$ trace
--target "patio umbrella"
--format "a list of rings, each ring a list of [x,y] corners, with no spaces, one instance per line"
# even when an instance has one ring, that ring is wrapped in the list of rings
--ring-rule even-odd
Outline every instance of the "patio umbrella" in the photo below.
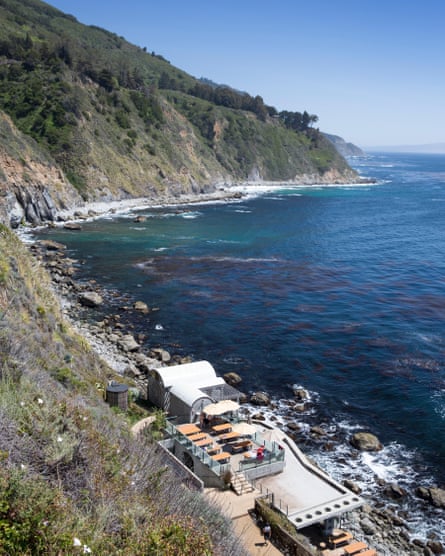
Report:
[[[208,415],[212,415],[214,416],[223,414],[231,411],[235,411],[240,408],[239,404],[231,400],[222,400],[222,401],[208,405],[203,408],[203,412]]]
[[[241,435],[251,435],[256,434],[257,430],[255,426],[245,422],[240,422],[233,425],[232,428],[233,431],[238,433]]]

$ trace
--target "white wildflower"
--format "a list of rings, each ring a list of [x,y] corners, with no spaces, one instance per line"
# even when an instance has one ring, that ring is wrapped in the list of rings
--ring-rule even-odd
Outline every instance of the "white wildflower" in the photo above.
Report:
[[[60,435],[58,436],[57,437],[57,442],[61,443],[63,440],[63,439]]]
[[[37,401],[38,404],[41,405],[44,403],[42,399],[40,398],[38,398]]]
[[[90,548],[86,545],[84,545],[83,548],[83,552],[86,553],[90,553],[92,552],[91,548]]]
[[[24,407],[25,406],[25,402],[23,401],[21,401],[20,404],[21,407]]]
[[[82,546],[82,544],[80,540],[76,537],[74,537],[73,540],[73,546]]]

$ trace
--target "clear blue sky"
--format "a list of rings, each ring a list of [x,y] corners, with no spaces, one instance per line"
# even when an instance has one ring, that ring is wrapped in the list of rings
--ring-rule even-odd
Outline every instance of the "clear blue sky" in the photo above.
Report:
[[[174,65],[197,77],[203,76],[262,97],[266,103],[281,109],[305,111],[318,115],[320,130],[339,135],[361,146],[420,144],[445,141],[445,0],[221,0],[50,0],[50,4],[74,16],[82,23],[101,26],[148,50],[161,54]]]

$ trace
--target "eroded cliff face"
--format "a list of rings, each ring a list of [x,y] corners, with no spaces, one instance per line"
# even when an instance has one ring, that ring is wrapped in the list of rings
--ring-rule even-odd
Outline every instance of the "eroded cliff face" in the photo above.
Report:
[[[107,123],[99,119],[81,122],[76,133],[85,148],[84,154],[76,159],[83,183],[75,186],[52,157],[49,151],[18,130],[10,118],[0,111],[0,222],[15,229],[21,224],[39,225],[63,219],[61,213],[74,212],[87,202],[106,202],[145,197],[157,202],[167,199],[171,200],[183,195],[191,196],[216,192],[221,185],[245,181],[270,181],[276,179],[266,164],[267,156],[260,150],[256,153],[248,174],[240,178],[239,169],[232,167],[233,176],[226,167],[239,155],[228,148],[224,151],[221,143],[225,127],[224,122],[218,121],[215,125],[213,147],[203,144],[193,126],[166,101],[163,106],[165,122],[160,132],[154,154],[140,142],[135,145],[130,153],[122,153],[111,140],[112,130],[106,127]],[[302,157],[299,172],[292,171],[293,163],[285,167],[287,175],[278,180],[304,184],[337,183],[354,182],[358,175],[345,164],[337,163],[323,173],[317,171],[308,158]],[[302,154],[295,151],[288,156],[297,159]],[[225,157],[226,164],[219,162]]]
[[[83,202],[81,197],[67,180],[59,169],[49,163],[45,164],[27,157],[18,160],[7,153],[0,147],[0,163],[1,173],[0,192],[2,199],[0,203],[0,217],[2,222],[15,229],[22,221],[35,225],[52,221],[56,218],[57,211]]]
[[[54,220],[58,210],[81,203],[82,199],[74,187],[69,182],[57,166],[38,146],[33,140],[26,137],[17,129],[9,117],[0,112],[0,221],[5,224],[14,228],[22,222],[27,222],[35,225]]]

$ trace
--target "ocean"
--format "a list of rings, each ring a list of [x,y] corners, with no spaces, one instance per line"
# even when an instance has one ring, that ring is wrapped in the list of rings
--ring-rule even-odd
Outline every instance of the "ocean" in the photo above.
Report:
[[[133,213],[98,219],[82,225],[82,232],[75,233],[59,228],[41,231],[35,237],[58,240],[68,246],[68,255],[79,260],[77,277],[82,280],[94,279],[114,293],[114,304],[140,299],[158,310],[143,318],[134,315],[134,329],[147,335],[146,345],[161,345],[173,353],[209,360],[220,375],[233,370],[242,376],[244,392],[266,390],[275,400],[274,416],[280,424],[291,418],[302,425],[301,447],[338,479],[353,478],[368,495],[380,498],[375,476],[400,485],[412,493],[416,486],[445,485],[445,155],[377,153],[349,161],[362,175],[376,180],[375,184],[297,187],[285,184],[250,188],[242,200],[220,203],[152,208],[138,212],[147,219],[136,224]],[[404,503],[413,529],[420,534],[433,530],[444,540],[445,521],[442,514],[412,497]],[[363,429],[377,435],[385,447],[381,453],[353,455],[347,441],[350,433]],[[297,385],[309,390],[313,403],[302,414],[292,414],[287,403]],[[324,428],[327,437],[316,442],[307,431],[315,422]],[[331,437],[333,441],[329,451],[325,446]]]

